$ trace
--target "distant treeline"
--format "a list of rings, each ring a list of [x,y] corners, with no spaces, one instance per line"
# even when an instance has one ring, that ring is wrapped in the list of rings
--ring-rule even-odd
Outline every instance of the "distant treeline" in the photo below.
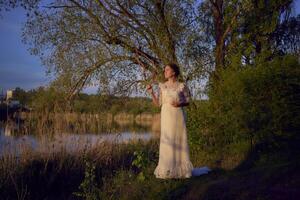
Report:
[[[120,97],[109,95],[92,94],[80,93],[72,102],[68,102],[63,98],[64,94],[60,93],[53,88],[39,87],[39,88],[26,91],[18,86],[14,91],[13,100],[17,100],[23,105],[31,108],[36,111],[47,112],[57,112],[66,110],[75,112],[84,113],[98,113],[105,112],[113,114],[123,112],[134,114],[147,113],[155,113],[159,112],[159,108],[155,107],[152,103],[152,99],[145,97],[130,97],[124,96]]]

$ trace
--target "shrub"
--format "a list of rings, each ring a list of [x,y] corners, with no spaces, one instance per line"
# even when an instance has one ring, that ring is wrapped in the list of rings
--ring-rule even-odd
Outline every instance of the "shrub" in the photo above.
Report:
[[[203,150],[222,154],[226,152],[226,148],[230,148],[231,144],[244,144],[244,141],[248,141],[252,145],[265,142],[270,144],[275,136],[282,135],[294,135],[300,127],[299,120],[300,106],[299,107],[300,98],[300,69],[299,64],[296,58],[292,56],[276,57],[273,61],[259,62],[256,65],[233,66],[221,71],[220,76],[222,81],[217,91],[210,88],[208,88],[209,101],[205,103],[196,103],[194,108],[188,109],[188,127],[192,152],[202,149]]]

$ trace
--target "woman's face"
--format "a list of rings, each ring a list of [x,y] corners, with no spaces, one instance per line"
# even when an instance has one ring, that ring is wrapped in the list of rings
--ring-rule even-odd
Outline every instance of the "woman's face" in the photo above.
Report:
[[[171,78],[169,77],[175,76],[175,73],[171,67],[167,65],[166,67],[165,65],[164,71],[164,75],[166,79]]]

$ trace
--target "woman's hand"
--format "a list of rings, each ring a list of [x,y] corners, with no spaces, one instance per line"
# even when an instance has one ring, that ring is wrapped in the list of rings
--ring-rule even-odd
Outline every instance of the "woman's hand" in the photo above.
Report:
[[[153,88],[151,84],[148,84],[146,87],[147,92],[151,95],[153,102],[156,106],[161,106],[159,104],[159,100],[157,96],[155,94],[153,90]]]
[[[172,105],[175,107],[181,107],[181,103],[178,101],[172,101],[171,104]]]
[[[150,84],[146,86],[146,89],[148,93],[152,94],[153,93],[153,89],[151,84]]]

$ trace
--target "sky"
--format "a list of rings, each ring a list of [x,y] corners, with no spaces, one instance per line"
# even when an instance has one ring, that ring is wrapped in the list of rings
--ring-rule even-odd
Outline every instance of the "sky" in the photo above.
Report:
[[[29,46],[26,45],[21,41],[22,29],[26,21],[26,14],[23,8],[18,8],[7,12],[2,12],[0,19],[0,94],[5,91],[13,88],[19,87],[27,91],[41,86],[46,86],[51,81],[51,77],[46,75],[46,68],[42,64],[39,57],[30,54],[29,50]],[[89,93],[96,93],[97,89],[96,87],[91,87],[84,90],[84,92]]]
[[[1,13],[2,17],[0,20],[0,82],[0,93],[2,88],[3,90],[12,89],[16,87],[20,87],[27,90],[30,89],[35,88],[48,82],[49,80],[46,76],[44,70],[38,57],[31,55],[28,50],[28,46],[27,46],[21,42],[22,27],[26,20],[24,9],[18,8],[9,12],[5,12]]]
[[[23,89],[28,90],[47,85],[51,81],[51,77],[46,76],[46,70],[37,56],[30,55],[28,48],[21,40],[22,28],[26,21],[26,17],[25,12],[22,8],[18,8],[11,11],[1,13],[2,17],[0,19],[0,94],[3,89],[4,92],[9,89],[13,89],[16,87],[20,87]],[[295,14],[300,14],[300,0],[295,0]],[[95,87],[85,89],[84,92],[89,93],[95,93],[97,89]]]

